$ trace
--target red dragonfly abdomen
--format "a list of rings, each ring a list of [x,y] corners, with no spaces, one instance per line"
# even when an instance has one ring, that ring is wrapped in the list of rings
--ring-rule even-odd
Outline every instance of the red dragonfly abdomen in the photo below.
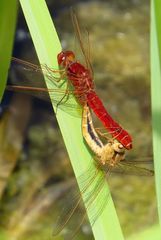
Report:
[[[93,110],[96,115],[101,121],[112,136],[115,138],[128,150],[132,148],[132,139],[131,137],[126,130],[123,129],[118,123],[114,121],[110,115],[109,115],[102,102],[95,92],[94,91],[90,91],[87,96],[87,100],[89,107]]]

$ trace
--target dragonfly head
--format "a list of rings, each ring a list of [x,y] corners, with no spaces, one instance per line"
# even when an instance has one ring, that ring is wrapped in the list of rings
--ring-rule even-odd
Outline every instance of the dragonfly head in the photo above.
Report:
[[[110,141],[105,145],[101,148],[101,152],[100,157],[102,165],[106,165],[106,164],[112,167],[116,165],[117,165],[117,163],[125,159],[125,149],[123,145],[116,140],[111,140],[113,141]]]
[[[58,54],[57,58],[59,66],[66,67],[71,63],[74,61],[75,61],[75,56],[73,52],[71,51],[62,51]]]

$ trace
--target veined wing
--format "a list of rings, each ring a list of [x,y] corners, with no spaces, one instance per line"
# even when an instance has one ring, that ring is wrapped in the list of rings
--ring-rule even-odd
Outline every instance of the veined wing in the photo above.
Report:
[[[78,195],[77,191],[73,198],[70,193],[71,192],[68,192],[67,199],[65,197],[65,202],[69,203],[68,207],[63,208],[61,213],[57,221],[54,226],[53,235],[55,236],[59,235],[62,231],[64,228],[66,233],[66,238],[64,239],[73,239],[73,238],[77,233],[79,229],[84,221],[86,216],[86,213],[84,208],[82,208],[82,203],[81,199],[83,193],[84,197],[84,201],[86,206],[91,213],[91,224],[93,225],[102,212],[107,203],[109,194],[105,191],[104,187],[106,183],[105,179],[105,175],[98,169],[94,169],[94,168],[90,166],[88,170],[83,174],[79,177],[81,191]],[[77,212],[77,216],[78,222],[72,222],[72,219],[76,212]],[[91,177],[88,178],[86,177],[87,175]],[[90,175],[88,175],[89,172]]]
[[[152,176],[154,175],[154,171],[150,169],[145,168],[136,166],[135,164],[129,163],[127,162],[129,161],[123,161],[119,163],[112,169],[112,172],[123,174],[130,175],[147,176]]]
[[[40,66],[26,61],[24,60],[13,57],[11,59],[11,64],[10,68],[11,72],[12,70],[16,71],[16,73],[22,74],[27,76],[28,74],[28,80],[31,80],[33,77],[35,80],[36,81],[43,82],[43,78],[44,76],[52,82],[52,84],[56,84],[58,81],[59,80],[60,82],[62,72],[63,72],[62,70],[50,68],[46,65],[45,64],[41,64]]]
[[[60,109],[65,112],[73,116],[78,117],[80,118],[82,114],[82,108],[78,103],[77,104],[75,99],[73,99],[73,92],[71,91],[67,91],[56,89],[39,88],[33,87],[20,86],[12,85],[8,85],[6,88],[7,90],[12,91],[18,92],[31,95],[31,96],[39,98],[46,101],[52,101],[52,102],[56,108],[57,112]]]
[[[48,69],[45,66],[43,71],[46,71],[46,76],[49,81],[51,86],[53,85],[53,88],[49,89],[46,88],[46,85],[43,79],[42,71],[40,67],[31,63],[18,59],[14,58],[13,63],[10,69],[10,76],[12,79],[14,85],[10,86],[6,86],[8,87],[6,89],[18,92],[30,94],[31,95],[42,99],[48,101],[51,99],[54,104],[57,108],[57,110],[60,109],[74,116],[79,117],[81,116],[82,109],[80,105],[76,103],[77,102],[73,100],[74,91],[73,91],[71,86],[69,86],[69,89],[66,89],[66,80],[56,79],[55,73],[53,73],[54,69]],[[81,97],[81,96],[85,94],[81,92],[81,90],[79,94],[79,89],[77,89],[77,96]],[[50,94],[50,99],[49,96],[49,92]]]
[[[77,16],[73,10],[72,8],[71,11],[71,17],[73,25],[77,40],[78,40],[80,48],[84,58],[87,69],[89,69],[91,75],[93,78],[93,71],[92,66],[90,60],[90,52],[89,39],[89,35],[87,31],[86,30],[87,35],[86,33],[87,39],[88,49],[85,48],[82,35],[80,26]]]

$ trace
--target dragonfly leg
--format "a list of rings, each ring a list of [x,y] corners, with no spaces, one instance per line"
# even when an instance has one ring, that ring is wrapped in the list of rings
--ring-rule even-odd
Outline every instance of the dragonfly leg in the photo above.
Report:
[[[95,129],[99,136],[100,136],[109,142],[112,141],[112,142],[116,139],[117,141],[117,137],[121,134],[122,130],[121,128],[116,128],[116,130],[112,131],[111,130],[108,134],[107,132],[103,133],[101,132],[99,128],[95,128]],[[114,137],[109,136],[111,137],[106,136],[109,134],[113,136]]]
[[[65,99],[65,103],[68,100],[68,97],[69,97],[69,82],[67,81],[67,86],[66,86],[65,94],[63,95],[63,97],[60,99],[60,101],[56,104],[56,114],[57,114],[57,110],[58,110],[59,105],[61,105],[62,102],[64,102],[63,100]],[[65,98],[66,98],[66,99]]]
[[[106,133],[102,133],[100,129],[99,128],[95,128],[95,130],[98,134],[100,136],[105,139],[109,141],[111,140],[111,137],[105,136],[108,134]]]
[[[54,78],[54,82],[58,83],[66,77],[66,74],[65,69],[59,70],[61,69],[55,70],[50,68],[45,64],[46,65],[41,65],[43,69],[45,69],[46,72],[47,70],[47,75],[48,79],[52,81],[52,83]],[[57,74],[57,76],[55,75],[54,77],[54,74]],[[59,85],[58,87],[60,87]]]

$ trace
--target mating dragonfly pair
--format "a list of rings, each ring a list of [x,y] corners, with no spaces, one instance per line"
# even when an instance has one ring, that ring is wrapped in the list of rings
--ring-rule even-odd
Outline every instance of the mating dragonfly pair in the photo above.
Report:
[[[135,162],[125,160],[125,151],[132,149],[132,139],[129,133],[120,126],[110,115],[105,108],[101,100],[96,93],[95,90],[93,78],[93,73],[89,59],[83,46],[78,22],[74,13],[72,18],[83,55],[84,56],[86,65],[82,65],[75,57],[74,53],[71,51],[63,51],[58,54],[57,59],[60,70],[56,70],[50,69],[44,66],[43,71],[50,81],[60,82],[62,79],[66,78],[67,82],[67,88],[63,93],[60,89],[61,95],[58,101],[55,100],[57,107],[63,105],[68,105],[68,99],[71,93],[83,109],[82,124],[82,130],[83,136],[89,148],[94,152],[95,156],[94,160],[96,167],[96,171],[92,174],[88,180],[86,186],[82,190],[82,195],[87,191],[91,184],[95,179],[96,175],[100,174],[100,182],[91,192],[90,197],[88,194],[86,200],[86,206],[90,206],[95,197],[95,191],[98,197],[98,195],[104,182],[104,177],[109,175],[111,171],[130,173],[138,175],[151,176],[153,175],[153,171],[149,169],[140,168],[134,164]],[[103,144],[100,133],[96,129],[93,124],[91,113],[91,109],[99,119],[111,137],[107,139],[107,143]],[[54,230],[54,235],[59,234],[72,216],[74,211],[80,203],[80,195],[77,199],[76,206],[73,207],[64,221],[60,218],[57,225]],[[22,86],[16,85],[18,86],[8,86],[8,89],[28,91],[32,92],[37,91],[44,91],[51,92],[53,96],[59,95],[59,91],[52,89],[42,89],[34,87]],[[13,58],[13,61],[29,69],[39,72],[41,72],[41,68],[29,63]],[[94,223],[101,212],[93,217],[93,223]],[[54,74],[60,74],[60,78],[54,77]],[[67,99],[64,104],[63,98]],[[71,86],[73,90],[70,89]]]
[[[50,89],[48,90],[44,88],[43,89],[34,87],[14,85],[15,86],[7,86],[8,89],[29,92],[31,93],[37,91],[41,92],[46,91],[51,92],[52,95],[55,100],[55,106],[60,107],[64,105],[64,109],[70,107],[72,108],[68,102],[69,95],[74,95],[80,105],[83,109],[82,120],[82,134],[88,146],[95,155],[94,160],[96,167],[96,171],[90,173],[90,178],[84,181],[84,177],[82,177],[82,184],[81,194],[78,195],[74,201],[75,205],[68,210],[68,214],[64,217],[65,213],[59,219],[54,228],[53,236],[56,236],[67,226],[70,219],[73,215],[74,211],[79,207],[81,199],[81,195],[87,192],[91,185],[95,180],[97,175],[98,184],[96,183],[91,192],[86,198],[85,201],[88,208],[91,208],[92,203],[102,190],[105,178],[111,171],[144,176],[152,176],[154,171],[136,166],[135,163],[139,163],[139,161],[129,161],[125,159],[125,153],[132,148],[132,142],[131,137],[126,131],[122,129],[120,125],[113,120],[104,107],[102,102],[96,94],[94,87],[93,79],[89,70],[80,63],[75,60],[73,52],[69,51],[63,52],[58,55],[58,62],[60,67],[60,71],[47,68],[45,74],[49,77],[50,81],[54,81],[54,75],[52,78],[52,74],[59,72],[61,76],[66,77],[68,82],[67,86],[72,85],[73,90],[66,89],[65,91],[61,90]],[[101,133],[95,128],[92,120],[91,109],[106,127],[107,131],[111,137],[106,138],[107,142],[103,144]],[[41,69],[34,65],[18,59],[13,58],[13,62],[17,64],[17,66],[22,66],[31,71],[41,71]],[[104,199],[104,203],[101,204],[99,213],[95,213],[92,222],[94,223],[103,210],[102,206],[106,204],[108,199]],[[58,95],[59,97],[58,101],[55,99]],[[65,95],[66,101],[62,100]],[[82,220],[84,220],[84,215],[82,215]],[[55,81],[61,81],[61,78]],[[72,239],[71,234],[69,239]],[[75,230],[73,235],[75,235]]]

